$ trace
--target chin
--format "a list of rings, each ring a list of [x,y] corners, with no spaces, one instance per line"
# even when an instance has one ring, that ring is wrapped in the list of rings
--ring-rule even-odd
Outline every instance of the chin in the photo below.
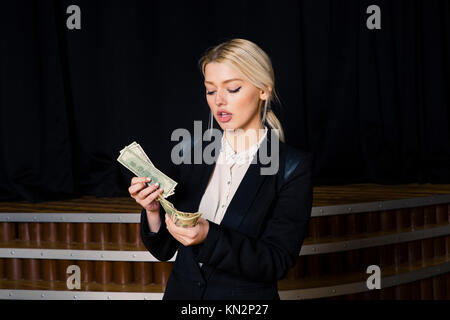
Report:
[[[236,126],[232,124],[228,123],[220,123],[220,127],[225,131],[226,130],[236,130]]]
[[[222,130],[231,129],[235,130],[235,125],[231,122],[233,122],[232,120],[226,123],[223,123],[218,120],[219,119],[215,119],[216,121],[219,125]]]

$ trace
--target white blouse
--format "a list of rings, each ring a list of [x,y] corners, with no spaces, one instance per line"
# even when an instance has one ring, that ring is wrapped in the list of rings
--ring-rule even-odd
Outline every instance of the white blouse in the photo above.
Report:
[[[221,148],[220,153],[216,161],[215,167],[205,192],[200,202],[198,211],[202,213],[202,218],[206,219],[215,223],[220,224],[224,216],[225,212],[251,163],[253,158],[256,153],[268,130],[265,125],[265,131],[258,143],[254,144],[247,149],[236,153],[223,134],[221,142]],[[200,267],[203,264],[199,263]]]

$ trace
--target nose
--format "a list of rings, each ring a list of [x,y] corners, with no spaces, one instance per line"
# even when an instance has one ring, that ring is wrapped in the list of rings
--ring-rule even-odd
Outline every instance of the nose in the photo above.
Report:
[[[218,88],[217,93],[215,97],[215,101],[216,105],[222,105],[226,104],[226,99],[224,95],[224,92]]]

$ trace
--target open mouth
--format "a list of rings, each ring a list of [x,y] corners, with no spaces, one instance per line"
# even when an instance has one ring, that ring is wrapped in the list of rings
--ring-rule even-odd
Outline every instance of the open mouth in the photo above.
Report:
[[[227,122],[231,120],[232,116],[232,114],[231,113],[223,112],[219,112],[217,113],[218,117],[218,120],[221,122]]]
[[[219,112],[218,111],[217,116],[220,122],[226,122],[230,121],[232,116],[234,116],[230,113],[224,112]]]

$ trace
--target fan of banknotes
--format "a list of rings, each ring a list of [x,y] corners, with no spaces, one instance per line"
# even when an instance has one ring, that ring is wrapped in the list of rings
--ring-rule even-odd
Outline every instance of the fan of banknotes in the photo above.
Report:
[[[157,197],[157,199],[165,211],[178,227],[192,227],[196,225],[202,214],[200,212],[192,213],[183,212],[176,209],[173,204],[166,199],[168,197],[174,194],[177,183],[172,179],[156,168],[151,161],[142,148],[136,141],[121,150],[117,161],[139,177],[149,177],[152,179],[151,184],[158,182],[160,187],[165,191]]]

